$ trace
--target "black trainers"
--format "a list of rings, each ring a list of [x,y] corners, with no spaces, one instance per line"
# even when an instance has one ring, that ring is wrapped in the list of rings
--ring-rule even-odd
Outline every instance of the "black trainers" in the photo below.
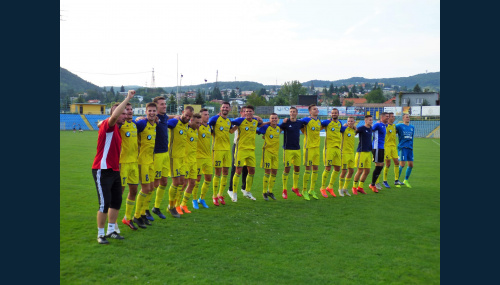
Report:
[[[144,229],[147,228],[143,221],[142,220],[141,216],[140,218],[135,218],[134,216],[133,221],[133,222],[137,224],[137,226]]]
[[[153,225],[152,224],[148,219],[146,215],[141,215],[141,219],[143,222],[145,224],[149,226]]]
[[[175,218],[180,218],[181,216],[177,211],[175,207],[171,208],[167,208],[171,215]]]
[[[159,208],[153,207],[152,210],[152,212],[159,216],[162,219],[166,219],[166,216],[161,212]]]
[[[105,237],[107,238],[120,239],[120,240],[124,239],[124,237],[120,235],[120,234],[115,231],[111,233],[106,235]]]
[[[105,236],[99,236],[97,239],[98,243],[101,244],[109,244],[109,240],[108,242]]]
[[[277,200],[276,199],[273,193],[269,193],[268,191],[267,196],[273,199],[273,200]]]
[[[147,219],[151,221],[154,221],[154,218],[151,214],[149,210],[147,210],[145,211],[146,217]]]
[[[268,197],[268,193],[266,192],[267,193],[263,193],[263,197],[265,201],[269,201]]]

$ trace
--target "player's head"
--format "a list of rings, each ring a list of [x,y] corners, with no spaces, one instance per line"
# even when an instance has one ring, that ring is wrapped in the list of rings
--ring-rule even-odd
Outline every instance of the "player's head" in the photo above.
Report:
[[[224,116],[225,116],[229,113],[230,107],[230,103],[228,102],[223,102],[220,108],[220,113]]]
[[[208,109],[204,108],[203,107],[200,111],[201,116],[202,120],[202,123],[207,124],[209,120],[209,114]]]
[[[406,124],[410,122],[410,115],[408,114],[404,114],[402,118],[404,123]]]
[[[246,106],[242,106],[240,109],[240,117],[245,117],[246,115]]]
[[[385,112],[382,112],[380,118],[381,122],[385,124],[387,124],[389,120],[389,113]]]
[[[272,113],[270,116],[270,122],[273,127],[274,127],[278,124],[279,118],[278,120],[278,115],[276,113]]]
[[[308,109],[311,116],[317,116],[319,114],[319,110],[317,106],[314,104],[310,104],[312,105],[309,105]]]
[[[355,123],[355,117],[351,116],[349,117],[348,118],[347,123],[349,127],[354,127]]]
[[[126,105],[126,108],[125,108],[127,116],[126,119],[128,121],[132,120],[133,116],[133,109],[132,104],[128,102]]]
[[[194,112],[194,108],[191,106],[186,106],[184,110],[182,112],[181,118],[181,122],[185,124],[188,123],[193,115]]]
[[[393,124],[395,120],[395,117],[393,112],[388,112],[389,116],[389,124]]]
[[[155,102],[157,106],[157,113],[161,115],[167,114],[166,113],[167,106],[166,102],[166,98],[165,98],[162,96],[158,96],[153,99],[154,104]]]
[[[373,123],[373,117],[370,115],[365,115],[364,122],[365,120],[365,125],[369,127],[371,127]]]
[[[252,105],[249,105],[245,106],[245,114],[247,119],[252,119],[254,114],[254,107]]]
[[[202,115],[199,113],[194,113],[192,116],[192,118],[190,120],[189,126],[194,129],[196,130],[197,129],[200,127],[202,120]]]
[[[337,120],[339,115],[339,110],[337,108],[333,108],[331,111],[331,117],[333,120]]]
[[[291,118],[294,119],[297,117],[298,113],[298,111],[296,107],[290,107],[289,112]]]
[[[127,113],[125,109],[121,112],[123,113],[118,117],[116,124],[121,125],[123,125],[127,117]],[[112,115],[114,110],[121,104],[119,103],[117,103],[113,105],[110,110],[110,115]],[[81,125],[79,124],[78,124],[79,126]]]
[[[151,102],[146,105],[146,112],[147,120],[151,122],[154,122],[156,118],[157,112],[157,107],[156,103],[152,102]]]

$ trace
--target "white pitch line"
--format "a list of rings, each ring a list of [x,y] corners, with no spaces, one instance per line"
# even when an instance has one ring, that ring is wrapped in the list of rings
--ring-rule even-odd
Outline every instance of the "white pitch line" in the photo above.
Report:
[[[440,146],[441,145],[437,142],[433,140],[432,139],[433,142]]]

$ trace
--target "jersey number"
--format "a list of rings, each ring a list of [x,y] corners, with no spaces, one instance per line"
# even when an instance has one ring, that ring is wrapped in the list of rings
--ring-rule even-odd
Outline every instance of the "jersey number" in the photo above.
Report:
[[[328,160],[328,164],[327,162],[328,166],[330,166],[332,165],[332,160]]]
[[[121,184],[125,184],[126,183],[126,179],[128,178],[124,177],[123,178],[123,183]]]
[[[221,161],[216,161],[215,164],[215,166],[220,166],[221,165]]]
[[[270,163],[265,163],[266,168],[270,168]]]
[[[149,175],[147,173],[145,177],[147,182],[148,180],[149,182]]]

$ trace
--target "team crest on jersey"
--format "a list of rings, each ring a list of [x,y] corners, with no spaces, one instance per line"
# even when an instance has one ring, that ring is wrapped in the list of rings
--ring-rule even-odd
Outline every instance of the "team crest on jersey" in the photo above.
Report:
[[[184,133],[183,130],[181,130],[178,132],[182,135]]]
[[[257,125],[255,124],[257,123],[253,122],[253,126]]]
[[[228,120],[227,125],[230,126],[230,122]]]
[[[247,127],[245,127],[245,130],[248,131],[250,129]]]
[[[151,140],[152,138],[151,134],[150,136],[149,134],[147,137],[148,140]]]
[[[128,137],[130,137],[130,132],[126,132],[125,136]]]
[[[136,125],[134,124],[132,124],[133,128],[136,128]]]
[[[195,140],[194,139],[192,136],[190,139],[191,142]]]
[[[225,129],[221,126],[219,129],[222,131]]]
[[[206,136],[206,134],[202,134],[202,137],[205,138]]]

